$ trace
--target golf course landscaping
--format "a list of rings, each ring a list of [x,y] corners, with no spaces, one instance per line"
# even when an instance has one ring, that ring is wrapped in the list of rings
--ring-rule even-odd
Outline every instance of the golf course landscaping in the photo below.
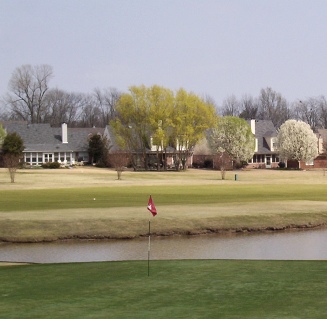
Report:
[[[327,227],[327,177],[322,170],[303,171],[273,170],[247,170],[227,172],[226,180],[221,180],[219,171],[189,169],[184,172],[124,172],[121,180],[117,180],[116,172],[112,170],[87,167],[52,170],[17,170],[16,183],[11,183],[6,169],[0,169],[0,239],[4,242],[32,242],[74,239],[87,239],[134,238],[147,235],[149,217],[151,221],[152,236],[197,235],[208,233],[277,231],[289,229]],[[151,273],[148,277],[146,261],[19,265],[5,264],[0,269],[0,318],[220,318],[327,318],[327,296],[326,261],[262,261],[240,260],[188,260],[160,261],[152,260]],[[146,208],[149,194],[153,199],[159,214],[154,218]]]
[[[147,235],[147,220],[152,217],[145,207],[151,194],[159,214],[152,220],[152,235],[166,236],[180,234],[194,234],[232,232],[268,231],[296,228],[305,228],[324,227],[327,223],[327,202],[326,198],[327,178],[323,171],[250,170],[227,172],[227,180],[221,180],[218,171],[190,170],[183,172],[135,172],[127,171],[123,173],[123,180],[117,180],[116,172],[111,170],[86,167],[85,168],[50,170],[23,170],[17,172],[15,183],[10,183],[8,173],[2,168],[0,172],[0,240],[11,242],[26,242],[53,241],[63,239],[76,239],[133,238]],[[238,178],[234,179],[236,173]]]

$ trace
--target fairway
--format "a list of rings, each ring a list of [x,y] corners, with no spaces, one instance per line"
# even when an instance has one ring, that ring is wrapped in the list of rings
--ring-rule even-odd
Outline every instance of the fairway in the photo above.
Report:
[[[119,238],[133,238],[147,235],[147,221],[151,216],[146,208],[148,198],[151,193],[159,213],[153,220],[153,235],[164,236],[178,234],[192,234],[284,230],[282,229],[325,227],[327,223],[327,203],[326,199],[327,181],[324,171],[246,170],[227,172],[227,180],[221,180],[220,173],[216,171],[191,169],[184,172],[137,172],[127,171],[123,173],[123,180],[118,181],[114,170],[85,167],[84,168],[51,170],[18,170],[15,184],[10,183],[8,174],[4,169],[0,169],[0,234],[2,240],[18,242],[52,241],[60,239],[81,238],[86,239]],[[239,175],[237,181],[233,178],[235,174]]]
[[[326,261],[241,261],[211,260],[191,261],[152,261],[150,276],[147,275],[147,265],[146,261],[118,262],[16,266],[0,267],[0,317],[8,319],[20,318],[41,319],[110,318],[116,319],[125,318],[141,319],[154,318],[162,319],[173,318],[240,318],[244,319],[283,318],[323,319],[327,317],[326,297],[327,293],[326,277],[327,265]]]
[[[0,232],[2,240],[17,242],[50,241],[73,238],[132,238],[147,235],[147,225],[150,217],[152,235],[197,234],[216,232],[244,232],[296,228],[323,227],[327,224],[326,177],[323,171],[289,171],[255,170],[228,172],[226,181],[221,180],[219,171],[189,170],[185,172],[124,172],[122,181],[117,181],[115,172],[107,169],[80,168],[68,170],[26,170],[18,171],[15,184],[11,184],[5,170],[0,170]],[[327,293],[326,277],[327,261],[173,260],[175,261],[151,261],[151,271],[148,277],[147,261],[2,266],[0,270],[0,318],[60,319],[89,318],[133,318],[195,318],[257,319],[268,318],[289,319],[302,318],[322,319],[327,317],[326,297]],[[151,193],[159,213],[154,219],[146,208],[147,200]]]

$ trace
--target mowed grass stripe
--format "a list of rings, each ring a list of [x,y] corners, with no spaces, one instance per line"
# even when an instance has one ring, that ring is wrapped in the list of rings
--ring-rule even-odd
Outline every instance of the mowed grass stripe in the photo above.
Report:
[[[173,318],[241,318],[245,319],[280,318],[327,318],[326,300],[327,290],[326,279],[327,261],[287,261],[189,260],[179,261],[151,261],[150,277],[147,276],[147,261],[89,263],[71,264],[0,267],[0,309],[1,317],[8,319],[15,318],[49,318],[54,319],[101,318],[128,318],[139,319],[156,318],[160,319]]]
[[[154,197],[156,205],[175,205],[192,204],[203,205],[208,204],[252,202],[294,200],[327,201],[325,185],[314,184],[308,185],[303,184],[287,185],[248,185],[236,184],[234,185],[201,185],[197,186],[193,185],[177,186],[171,185],[149,186],[103,187],[96,187],[57,189],[8,190],[4,190],[0,192],[0,211],[18,211],[81,208],[127,207],[137,207],[145,205],[150,194]]]

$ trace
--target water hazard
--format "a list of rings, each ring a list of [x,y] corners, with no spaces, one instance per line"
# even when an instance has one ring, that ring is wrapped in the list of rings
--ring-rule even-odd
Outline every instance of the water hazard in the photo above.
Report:
[[[151,237],[151,246],[150,256],[151,260],[174,259],[250,259],[273,260],[327,260],[327,229],[320,230],[299,231],[257,234],[244,234],[224,236],[218,235],[205,235],[189,237],[182,236],[165,238]],[[135,260],[146,260],[148,256],[148,238],[131,240],[89,241],[75,241],[48,243],[22,244],[10,244],[6,243],[0,244],[0,261],[15,262],[50,263],[79,262],[108,261]]]

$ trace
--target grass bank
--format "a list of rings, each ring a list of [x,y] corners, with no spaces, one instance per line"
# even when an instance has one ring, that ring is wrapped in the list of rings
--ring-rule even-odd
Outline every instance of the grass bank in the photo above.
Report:
[[[2,318],[46,319],[103,318],[140,318],[144,319],[151,318],[241,318],[245,319],[280,318],[289,318],[318,319],[326,318],[327,314],[325,297],[327,293],[326,279],[327,263],[323,261],[262,261],[212,260],[190,261],[152,261],[150,277],[147,276],[147,263],[139,261],[125,262],[64,264],[54,265],[37,265],[0,267],[0,312]]]
[[[194,234],[213,232],[278,230],[302,227],[322,227],[327,225],[327,204],[326,197],[327,179],[321,171],[272,171],[265,170],[237,171],[238,181],[233,180],[233,174],[225,181],[220,180],[218,172],[212,171],[192,170],[185,172],[149,172],[145,173],[133,172],[124,172],[122,181],[117,181],[114,170],[86,169],[48,171],[44,170],[19,171],[15,185],[0,183],[0,240],[18,242],[49,241],[68,238],[131,238],[147,235],[147,221],[151,215],[146,209],[148,195],[152,194],[159,213],[153,220],[152,227],[153,235]]]

